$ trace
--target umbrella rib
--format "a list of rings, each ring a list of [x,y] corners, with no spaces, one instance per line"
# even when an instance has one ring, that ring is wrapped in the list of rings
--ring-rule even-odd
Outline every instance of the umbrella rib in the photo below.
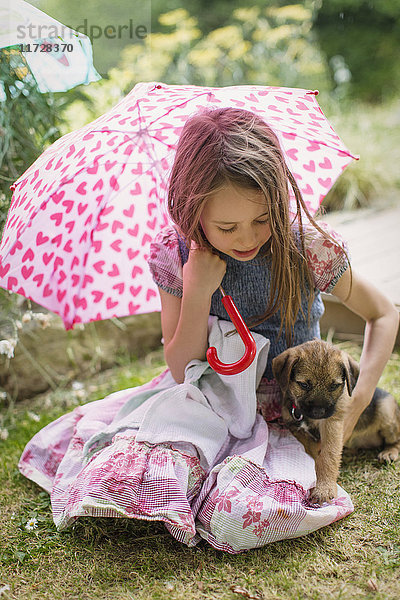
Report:
[[[175,110],[180,108],[182,106],[186,105],[190,102],[194,100],[196,100],[202,96],[207,95],[212,95],[212,93],[213,92],[207,91],[192,97],[172,107],[164,113],[149,123],[149,127],[155,123],[162,118],[164,118],[169,115],[169,113]]]
[[[315,143],[325,147],[342,153],[358,161],[360,157],[358,155],[354,155],[347,149],[342,141],[338,138],[342,144],[344,148],[338,148],[325,142],[305,136],[300,134],[296,134],[297,137],[307,141],[311,143]],[[279,131],[282,133],[294,133],[287,131],[283,132],[274,125],[274,129]]]
[[[148,137],[165,146],[170,149],[172,149],[175,147],[173,145],[169,144],[163,140],[154,136],[151,132],[149,132],[147,128],[146,128],[139,130],[148,133]],[[113,129],[111,130],[107,130],[107,133],[123,133],[127,136],[130,135],[122,130]],[[127,142],[131,142],[135,141],[135,136],[136,138],[137,134],[133,134],[135,135],[128,140],[125,141]],[[80,172],[93,165],[93,163],[90,164],[82,168]],[[104,131],[98,130],[98,133],[105,133]],[[120,146],[121,145],[126,142],[121,142]],[[125,164],[129,163],[129,161],[125,161],[127,162],[123,164]],[[98,163],[101,164],[103,163]]]

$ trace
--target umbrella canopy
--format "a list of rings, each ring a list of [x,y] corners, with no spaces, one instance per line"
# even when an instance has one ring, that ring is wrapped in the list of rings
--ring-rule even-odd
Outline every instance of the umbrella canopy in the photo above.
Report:
[[[193,86],[172,86],[154,82],[137,84],[131,92],[109,112],[86,126],[61,138],[45,151],[13,186],[14,193],[0,247],[0,285],[29,298],[61,316],[67,329],[76,323],[160,310],[159,296],[147,265],[150,242],[158,230],[169,223],[166,202],[168,178],[180,133],[186,120],[204,107],[240,107],[257,113],[271,126],[278,136],[288,163],[310,210],[313,214],[336,179],[353,157],[329,124],[316,101],[316,92],[299,89],[256,86],[239,86],[220,88],[208,88]]]
[[[0,48],[10,48],[13,69],[22,64],[24,58],[41,92],[62,92],[80,84],[87,84],[101,78],[93,66],[92,49],[90,40],[87,36],[72,30],[23,0],[0,0]],[[21,44],[25,51],[20,51]]]

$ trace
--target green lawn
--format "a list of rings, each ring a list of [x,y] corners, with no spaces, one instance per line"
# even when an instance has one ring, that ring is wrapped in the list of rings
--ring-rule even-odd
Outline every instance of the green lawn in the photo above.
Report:
[[[0,441],[0,599],[58,600],[153,599],[181,600],[214,599],[232,600],[243,598],[292,600],[301,599],[398,599],[400,595],[400,464],[380,466],[374,452],[364,452],[356,456],[345,454],[340,479],[341,485],[351,494],[356,510],[351,516],[306,537],[276,543],[238,555],[229,555],[215,550],[204,542],[191,549],[174,540],[161,523],[118,519],[81,519],[69,530],[57,533],[52,521],[48,495],[19,474],[16,465],[26,442],[43,426],[78,404],[97,399],[114,390],[142,384],[163,370],[162,354],[156,352],[145,360],[114,369],[83,383],[83,389],[64,389],[42,395],[8,410],[3,424],[9,431],[8,439]],[[400,353],[392,355],[380,384],[400,398]],[[342,347],[358,358],[360,350],[355,344],[341,343]],[[36,519],[37,528],[28,529],[32,519]]]

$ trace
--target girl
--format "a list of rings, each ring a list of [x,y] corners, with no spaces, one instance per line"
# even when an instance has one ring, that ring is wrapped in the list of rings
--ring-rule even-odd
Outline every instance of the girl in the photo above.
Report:
[[[150,266],[159,289],[162,306],[162,326],[166,360],[176,381],[183,382],[185,366],[194,358],[204,360],[207,347],[207,321],[210,314],[229,320],[221,301],[219,285],[234,298],[240,312],[252,329],[270,339],[271,343],[266,372],[261,388],[268,391],[268,405],[263,407],[264,416],[272,419],[279,411],[277,386],[272,380],[271,361],[289,345],[296,345],[319,336],[319,320],[323,312],[320,292],[330,292],[366,321],[365,338],[360,364],[360,372],[344,434],[344,440],[348,439],[361,413],[369,403],[393,347],[398,326],[397,309],[380,291],[351,270],[346,252],[336,233],[317,225],[307,210],[295,181],[286,164],[277,138],[271,129],[256,115],[240,109],[224,108],[201,113],[189,120],[182,131],[171,176],[168,199],[170,214],[178,229],[161,233],[153,245]],[[294,220],[289,213],[289,187],[294,193],[297,210]],[[309,224],[303,226],[302,213],[308,217]]]
[[[339,488],[339,497],[321,507],[310,506],[306,495],[315,482],[314,463],[294,436],[270,422],[280,417],[277,385],[272,379],[271,360],[289,345],[298,344],[319,335],[319,319],[323,311],[320,291],[330,291],[366,320],[366,332],[359,377],[344,437],[349,436],[359,415],[369,401],[394,344],[398,316],[396,310],[380,292],[351,271],[345,249],[337,234],[316,224],[307,211],[296,184],[285,163],[278,141],[267,125],[252,113],[227,107],[202,113],[187,121],[180,138],[169,187],[169,210],[176,227],[163,230],[152,243],[149,265],[160,291],[165,355],[169,369],[147,385],[117,392],[102,400],[81,406],[44,428],[27,445],[19,463],[21,472],[50,492],[54,521],[61,530],[83,515],[161,520],[176,539],[192,547],[202,538],[215,547],[233,554],[274,541],[306,534],[349,514],[354,509],[347,493]],[[264,375],[257,389],[257,398],[264,417],[256,413],[256,382],[245,378],[252,369],[251,365],[239,380],[239,390],[222,381],[204,365],[210,314],[228,321],[218,288],[221,283],[253,330],[265,358],[268,338],[271,345]],[[242,436],[233,416],[247,411],[248,433]],[[289,211],[289,188],[294,192],[297,208],[294,218]],[[202,375],[209,395],[201,396]],[[310,221],[303,225],[303,213]]]

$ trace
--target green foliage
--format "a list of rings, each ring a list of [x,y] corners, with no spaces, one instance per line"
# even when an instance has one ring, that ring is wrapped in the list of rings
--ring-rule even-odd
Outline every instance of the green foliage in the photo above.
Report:
[[[373,106],[356,102],[342,105],[335,103],[330,103],[327,113],[336,131],[340,132],[344,142],[355,154],[360,156],[360,160],[352,163],[340,177],[323,202],[323,206],[328,210],[350,210],[368,206],[377,201],[390,202],[392,196],[397,197],[400,186],[400,178],[398,167],[400,160],[400,147],[398,143],[400,136],[400,105],[399,100],[383,105]]]
[[[376,103],[399,96],[400,83],[400,0],[375,0],[371,2],[367,0],[331,0],[322,4],[315,23],[315,28],[321,47],[329,60],[337,56],[342,56],[351,73],[351,79],[348,86],[348,95],[359,100]]]
[[[304,87],[328,87],[327,66],[322,55],[319,51],[312,33],[312,12],[300,4],[262,9],[257,7],[237,9],[233,12],[228,24],[202,36],[196,19],[190,16],[184,8],[160,16],[159,21],[164,28],[170,30],[165,33],[153,33],[146,41],[142,49],[135,45],[124,50],[121,63],[122,69],[131,68],[138,80],[160,79],[168,83],[184,83],[219,86],[241,84],[282,85]]]
[[[257,6],[261,8],[291,3],[290,1],[280,0],[265,2],[265,0],[218,0],[213,2],[211,8],[209,0],[187,0],[183,3],[179,0],[122,0],[112,3],[107,0],[87,0],[83,3],[79,0],[70,0],[64,3],[57,0],[30,0],[40,9],[71,28],[78,29],[91,37],[94,55],[94,62],[98,71],[105,77],[109,71],[117,66],[121,52],[125,47],[141,40],[135,38],[131,31],[125,30],[120,35],[112,39],[106,37],[105,32],[108,25],[120,26],[132,22],[135,26],[139,24],[145,25],[150,33],[161,32],[163,28],[159,21],[160,14],[182,8],[183,4],[187,11],[196,18],[200,29],[205,35],[216,29],[227,25],[234,10],[238,8]],[[303,5],[314,6],[320,0],[303,0]],[[98,27],[102,32],[100,37]]]
[[[313,12],[301,4],[279,7],[238,9],[233,12],[228,24],[204,35],[198,25],[198,21],[182,8],[160,15],[159,24],[164,31],[150,34],[143,44],[134,44],[125,48],[118,68],[111,69],[107,79],[91,85],[88,91],[93,105],[89,111],[83,103],[70,107],[66,117],[75,127],[80,126],[108,110],[139,81],[162,81],[166,83],[220,86],[246,84],[275,85],[330,90],[330,83],[327,64],[315,41],[312,31]]]
[[[318,44],[329,64],[329,76],[335,80],[340,97],[348,97],[368,102],[383,102],[399,95],[400,82],[400,0],[325,0],[303,0],[298,4],[313,13],[312,33],[316,36]],[[191,3],[185,5],[198,20],[201,30],[206,33],[216,28],[225,26],[228,22],[230,11],[224,0],[218,0],[210,12],[207,0],[198,0],[192,3],[197,6],[197,10],[191,7]],[[253,6],[260,8],[265,6],[285,8],[292,0],[274,0],[267,3],[262,0],[241,0],[241,6],[247,9]],[[350,80],[343,82],[342,77],[346,73],[336,57],[343,57],[347,73],[351,74]],[[232,1],[231,6],[235,7],[236,3]],[[170,7],[176,5],[172,0]],[[314,87],[321,87],[319,83]]]
[[[313,13],[313,34],[318,37],[320,47],[328,59],[332,59],[330,75],[340,77],[334,58],[342,55],[352,77],[346,86],[341,86],[341,93],[365,101],[380,102],[386,98],[398,95],[400,84],[400,0],[300,0],[298,5]],[[182,8],[182,0],[122,0],[112,4],[107,0],[88,0],[84,4],[78,0],[61,3],[57,0],[31,0],[43,10],[71,27],[77,27],[87,21],[88,25],[93,24],[103,27],[108,23],[120,25],[128,23],[131,18],[134,23],[149,23],[149,29],[153,34],[165,31],[158,19],[160,13]],[[248,10],[254,7],[261,11],[272,7],[284,8],[294,0],[217,0],[210,5],[209,0],[185,0],[184,7],[196,19],[199,27],[205,37],[213,31],[230,25],[232,12],[239,7]],[[136,40],[123,35],[118,39],[107,39],[104,35],[99,39],[93,39],[95,66],[104,76],[111,69],[116,67],[121,51]]]

